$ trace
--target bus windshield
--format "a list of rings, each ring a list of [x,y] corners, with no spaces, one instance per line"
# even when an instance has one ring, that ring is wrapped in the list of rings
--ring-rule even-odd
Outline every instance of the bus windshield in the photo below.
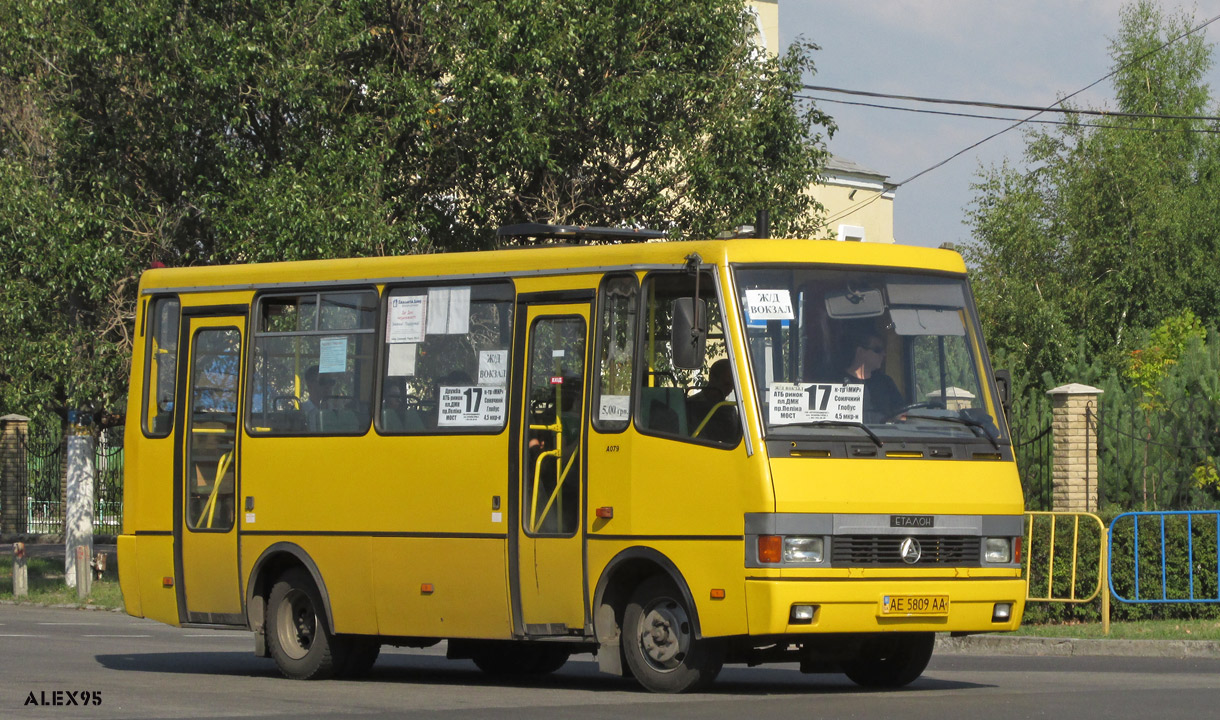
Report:
[[[768,438],[852,437],[866,443],[982,441],[996,448],[1007,440],[986,368],[969,293],[964,278],[815,266],[753,267],[737,266],[734,272],[743,319],[746,324],[752,372]]]

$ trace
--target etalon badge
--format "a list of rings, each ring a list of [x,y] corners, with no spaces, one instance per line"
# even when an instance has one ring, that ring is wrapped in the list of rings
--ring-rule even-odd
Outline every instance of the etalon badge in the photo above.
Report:
[[[922,554],[922,550],[918,541],[912,537],[907,537],[902,542],[900,546],[900,555],[903,561],[909,564],[916,564],[920,559]]]

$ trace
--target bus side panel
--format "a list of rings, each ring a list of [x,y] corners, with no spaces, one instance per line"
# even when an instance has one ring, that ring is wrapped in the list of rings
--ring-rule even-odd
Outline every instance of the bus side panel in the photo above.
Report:
[[[378,437],[371,432],[364,437],[244,437],[242,495],[253,500],[254,512],[243,515],[245,573],[273,538],[297,543],[312,556],[331,595],[336,626],[340,632],[422,636],[435,632],[454,637],[503,637],[510,620],[507,602],[505,537],[507,525],[507,433],[488,435]],[[338,548],[354,538],[363,544],[358,557],[344,558]],[[422,604],[419,614],[402,610],[404,596]],[[434,598],[420,597],[423,583],[433,583]],[[249,532],[258,532],[259,547],[251,547]],[[502,510],[492,510],[498,497]]]
[[[694,601],[702,635],[710,637],[748,634],[746,596],[746,585],[742,570],[744,552],[741,540],[656,540],[644,542],[632,542],[625,540],[589,542],[590,598],[608,563],[621,552],[634,548],[647,547],[657,551],[673,563],[689,590]],[[712,590],[724,590],[724,599],[714,599],[711,596]]]
[[[124,598],[126,612],[135,617],[143,617],[172,625],[179,625],[177,597],[173,582],[166,584],[163,579],[168,578],[172,581],[174,577],[174,547],[172,535],[141,536],[121,535],[118,539],[120,578],[120,588]]]
[[[313,562],[321,576],[321,580],[328,598],[336,633],[378,634],[373,598],[370,589],[371,568],[370,553],[370,539],[366,537],[336,536],[307,537],[288,535],[283,536],[245,535],[242,539],[242,577],[249,578],[253,565],[269,546],[279,542],[294,544],[300,547]]]
[[[378,623],[381,633],[385,635],[508,639],[512,634],[508,597],[506,587],[505,540],[501,538],[375,538],[373,542],[373,571]]]

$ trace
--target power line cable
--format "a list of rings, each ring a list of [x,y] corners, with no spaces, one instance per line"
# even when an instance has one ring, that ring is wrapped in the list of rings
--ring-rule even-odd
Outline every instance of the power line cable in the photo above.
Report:
[[[1220,134],[1220,128],[1166,127],[1159,127],[1128,125],[1114,125],[1058,120],[1023,120],[1018,118],[968,113],[933,110],[845,100],[823,97],[796,95],[797,99],[871,108],[972,119],[996,120],[1000,121],[1052,125],[1153,132],[1187,132],[1205,134]],[[1164,118],[1173,116],[1141,115],[1146,118]],[[1220,123],[1220,117],[1198,118],[1214,120]]]
[[[936,170],[960,156],[1005,133],[1029,122],[1047,112],[1057,112],[1056,107],[1132,66],[1157,53],[1175,42],[1204,28],[1220,19],[1219,14],[1190,29],[1168,40],[1157,47],[1132,59],[1093,82],[1023,119],[978,141],[923,170],[897,183],[887,186],[885,192],[907,184],[924,175]]]
[[[956,100],[903,95],[837,88],[825,86],[803,85],[803,89],[820,92],[827,92],[882,99],[898,100],[914,102],[1029,111],[1035,111],[1039,114],[1053,112],[1071,115],[1083,115],[1127,118],[1206,121],[1215,122],[1220,121],[1220,116],[1194,115],[1172,115],[1149,113],[1138,113],[1119,111],[1048,107],[967,100]],[[838,102],[850,104],[845,101],[828,100],[832,102]],[[1015,120],[1017,118],[994,118]]]

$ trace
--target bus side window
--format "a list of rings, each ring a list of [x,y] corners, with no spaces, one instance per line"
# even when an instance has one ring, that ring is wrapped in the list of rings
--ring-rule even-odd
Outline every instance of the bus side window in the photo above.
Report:
[[[593,427],[601,432],[620,432],[628,427],[630,420],[631,381],[634,367],[635,337],[637,329],[638,283],[633,275],[608,277],[603,283],[600,295],[597,347],[599,372],[595,379]]]
[[[384,350],[381,368],[381,394],[377,422],[378,431],[384,434],[499,432],[506,422],[514,288],[507,282],[450,286],[414,286],[389,289],[385,298]]]
[[[172,430],[177,368],[177,351],[180,305],[177,297],[161,297],[151,301],[147,312],[150,319],[146,350],[145,366],[144,431],[150,437],[167,437]]]
[[[694,442],[732,447],[737,445],[742,435],[733,385],[733,370],[725,340],[722,312],[713,277],[705,271],[699,279],[699,297],[707,303],[707,345],[703,366],[695,370],[680,369],[674,366],[671,345],[672,310],[674,299],[695,295],[695,276],[685,272],[652,273],[645,279],[643,315],[645,332],[641,344],[641,371],[638,376],[640,385],[636,401],[636,427],[645,433],[674,437]]]
[[[253,348],[247,418],[251,434],[363,434],[370,425],[373,392],[377,293],[361,289],[262,296],[258,301],[253,331]]]

